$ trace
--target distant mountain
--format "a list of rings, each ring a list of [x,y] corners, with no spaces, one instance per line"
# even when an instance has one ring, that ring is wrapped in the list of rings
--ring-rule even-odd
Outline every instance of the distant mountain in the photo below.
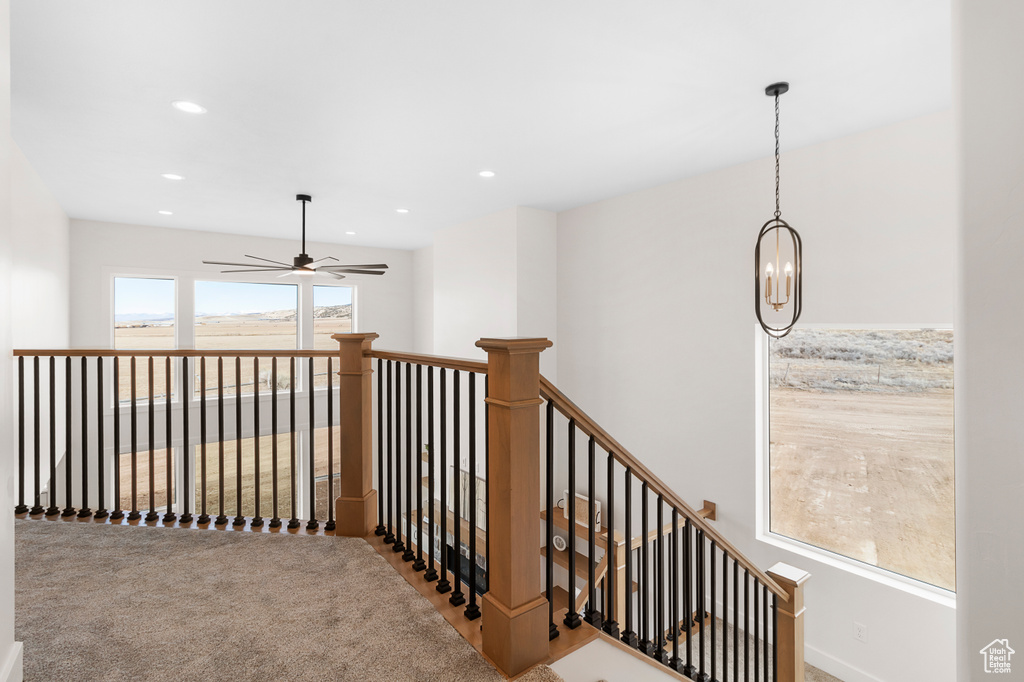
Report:
[[[322,306],[314,307],[313,313],[315,319],[332,318],[330,319],[343,318],[351,318],[351,304],[328,306]]]
[[[174,313],[123,313],[115,315],[115,322],[140,321],[173,321]]]

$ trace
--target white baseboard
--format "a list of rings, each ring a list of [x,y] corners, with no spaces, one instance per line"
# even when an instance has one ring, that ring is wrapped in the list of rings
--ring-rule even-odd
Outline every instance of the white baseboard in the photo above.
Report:
[[[885,682],[880,678],[876,677],[818,649],[805,643],[805,661],[810,664],[846,682]]]
[[[23,682],[23,648],[21,642],[13,642],[0,668],[0,682]]]

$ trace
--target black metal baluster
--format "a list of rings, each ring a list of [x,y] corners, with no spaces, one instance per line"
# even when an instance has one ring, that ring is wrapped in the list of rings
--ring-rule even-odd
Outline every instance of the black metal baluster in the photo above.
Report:
[[[88,480],[89,476],[88,457],[89,444],[88,421],[88,358],[82,356],[81,361],[81,435],[82,469],[81,489],[82,493],[82,505],[77,514],[78,518],[86,518],[92,515],[88,502],[89,492]]]
[[[99,356],[96,364],[97,390],[97,442],[98,464],[98,479],[97,483],[98,495],[98,507],[94,515],[94,519],[104,519],[108,517],[109,513],[104,504],[105,496],[105,434],[103,356]],[[37,425],[38,423],[38,409],[37,411]]]
[[[146,522],[156,521],[159,517],[155,509],[155,408],[154,385],[154,356],[149,356],[147,362],[148,374],[147,378],[148,382],[147,429],[148,439],[149,508],[145,518]]]
[[[405,480],[406,484],[405,488],[406,546],[402,557],[405,562],[412,562],[416,558],[413,549],[412,524],[412,433],[412,384],[411,363],[406,363],[405,388],[405,412],[406,418],[405,441]]]
[[[665,650],[665,607],[665,501],[661,494],[657,493],[657,543],[656,547],[657,573],[657,593],[656,626],[654,630],[657,636],[654,653],[659,661],[668,664],[669,658]]]
[[[298,516],[298,474],[297,470],[298,462],[296,435],[296,385],[297,381],[296,364],[296,359],[293,355],[290,360],[289,407],[290,460],[291,517],[287,527],[290,531],[297,529],[301,526]]]
[[[605,601],[606,605],[603,610],[604,620],[603,629],[605,633],[616,639],[620,636],[617,619],[622,615],[617,613],[615,588],[618,576],[617,555],[614,516],[615,512],[614,457],[610,450],[607,459],[607,506],[604,516],[607,520],[605,556],[606,560],[606,571],[605,575],[606,591]],[[627,595],[629,594],[627,585]]]
[[[668,664],[673,670],[680,671],[683,665],[680,655],[679,641],[682,635],[682,630],[680,626],[680,572],[679,524],[678,511],[673,505],[672,510],[672,530],[670,538],[670,553],[671,557],[670,566],[670,594],[672,642],[673,646],[672,656]]]
[[[384,411],[383,406],[384,386],[383,382],[384,378],[383,359],[378,358],[377,377],[377,419],[378,435],[377,439],[378,459],[377,473],[378,481],[377,489],[378,523],[374,531],[376,536],[383,536],[387,532],[384,523],[385,518],[384,509],[384,496],[385,492],[384,477]]]
[[[242,393],[241,356],[235,356],[235,420],[236,478],[235,482],[236,492],[236,515],[232,522],[232,527],[240,527],[246,525],[242,507],[242,471],[243,467],[242,458]]]
[[[449,598],[449,602],[456,607],[465,603],[465,599],[462,589],[462,567],[461,540],[462,512],[460,503],[462,487],[461,432],[461,383],[459,370],[453,370],[453,471],[454,480],[453,511],[453,545],[454,551],[453,558],[455,565],[452,571],[454,580],[453,591]]]
[[[738,682],[739,678],[739,632],[740,628],[739,607],[739,564],[734,558],[733,563],[733,665],[734,677]]]
[[[440,468],[442,479],[440,492],[441,496],[440,514],[441,520],[440,543],[441,550],[440,555],[441,576],[435,589],[441,593],[445,593],[452,589],[448,577],[448,569],[447,556],[448,552],[447,535],[447,518],[448,514],[447,497],[448,480],[447,471],[447,408],[446,369],[442,367],[440,371]]]
[[[335,504],[334,491],[334,468],[333,463],[335,455],[334,444],[334,420],[333,397],[333,379],[332,356],[327,356],[327,408],[328,452],[328,480],[327,503],[328,517],[324,531],[331,532],[335,531],[334,508]]]
[[[165,361],[165,389],[166,393],[165,406],[165,425],[166,485],[166,509],[162,521],[166,523],[173,523],[177,518],[173,510],[173,487],[172,483],[173,469],[173,434],[172,411],[172,397],[171,356],[166,356]],[[100,439],[102,445],[102,433]]]
[[[634,648],[638,648],[638,639],[633,627],[633,581],[632,558],[632,470],[627,466],[625,472],[625,517],[624,524],[625,582],[625,619],[624,623],[625,629],[622,633],[621,640],[628,645]]]
[[[24,384],[24,357],[19,355],[18,362],[18,503],[15,508],[15,514],[26,514],[30,509],[25,503],[25,407]],[[68,435],[70,441],[70,429]]]
[[[554,550],[553,539],[554,535],[553,524],[553,519],[555,511],[554,500],[554,403],[548,399],[546,406],[546,440],[545,448],[546,470],[546,521],[545,525],[546,533],[545,541],[546,553],[545,567],[546,587],[546,594],[549,604],[549,640],[556,638],[560,634],[557,626],[554,621],[554,582],[553,559]]]
[[[215,521],[215,525],[227,525],[228,519],[225,514],[224,504],[225,493],[224,470],[225,461],[224,452],[224,416],[223,375],[223,358],[218,356],[218,396],[217,401],[218,423],[218,479],[219,513]]]
[[[769,678],[768,672],[769,668],[769,632],[768,628],[769,600],[769,592],[767,586],[763,584],[762,588],[763,592],[762,597],[762,615],[764,631],[762,639],[763,653],[762,659],[763,665],[763,675],[765,682],[768,682]]]
[[[264,521],[261,515],[260,499],[261,495],[260,446],[260,387],[259,356],[253,356],[253,437],[254,491],[254,515],[250,523],[250,528],[262,528]]]
[[[749,637],[750,629],[749,625],[751,616],[749,598],[749,570],[744,568],[743,586],[744,584],[744,635],[743,639],[744,677],[744,682],[749,682],[750,677],[749,652]]]
[[[728,629],[729,619],[728,603],[729,605],[728,572],[729,554],[723,549],[722,562],[722,660],[722,669],[723,677],[722,682],[728,682],[729,678],[728,652],[729,644]]]
[[[49,356],[49,468],[50,472],[48,489],[49,493],[48,499],[49,505],[45,513],[46,517],[58,515],[60,511],[56,503],[57,470],[56,465],[56,383],[55,379],[56,367],[56,356]],[[115,371],[115,386],[116,384],[116,369]]]
[[[190,384],[189,360],[188,356],[182,356],[181,381],[182,392],[180,398],[182,409],[182,498],[181,513],[179,519],[181,525],[193,523],[192,506],[190,502],[190,496],[194,488],[190,483],[190,462],[193,456],[190,444],[190,435],[189,426],[191,397],[186,387]],[[117,382],[115,378],[115,387]]]
[[[761,649],[759,643],[761,636],[760,627],[761,625],[759,604],[760,600],[759,580],[755,577],[753,579],[753,608],[754,626],[753,637],[754,659],[754,678],[755,682],[760,681],[760,653]]]
[[[595,471],[596,443],[594,438],[591,434],[588,444],[588,602],[585,614],[586,621],[594,627],[601,628],[603,621],[602,613],[595,608],[597,595],[596,580],[596,562],[595,564],[597,523],[595,511],[595,484],[596,475]],[[606,570],[606,576],[610,575]]]
[[[469,580],[468,584],[469,602],[464,613],[468,619],[473,620],[480,617],[480,610],[477,603],[476,560],[476,545],[477,525],[476,510],[477,506],[476,459],[476,374],[472,372],[468,373],[469,384],[469,492]]]
[[[705,538],[704,531],[698,528],[696,536],[697,604],[698,632],[698,674],[701,680],[706,679],[705,626],[705,614],[706,604],[705,600],[706,590],[705,551]]]
[[[33,402],[34,410],[33,414],[34,420],[34,469],[33,473],[34,481],[34,504],[30,511],[30,515],[41,515],[45,511],[41,504],[41,494],[42,490],[41,479],[41,428],[40,405],[40,359],[36,355],[33,359]],[[98,413],[102,419],[103,412],[100,408]],[[102,507],[102,500],[100,506]]]
[[[715,540],[712,538],[710,549],[710,585],[711,589],[710,598],[710,628],[711,680],[717,680],[717,636],[716,603],[717,594],[716,589],[716,552],[717,548]]]
[[[73,493],[72,412],[73,408],[72,367],[72,358],[67,356],[65,366],[65,455],[64,459],[65,465],[65,508],[61,513],[61,517],[75,516],[72,497]],[[134,386],[134,372],[133,374],[133,388]],[[133,408],[134,406],[134,393],[133,395]]]
[[[642,539],[640,588],[638,594],[641,600],[641,638],[640,647],[643,652],[649,656],[653,655],[655,648],[650,632],[652,624],[650,597],[651,592],[649,579],[651,575],[649,561],[649,528],[648,483],[643,480],[641,488]]]
[[[575,593],[576,573],[576,509],[575,505],[576,487],[576,449],[575,445],[576,423],[574,419],[570,419],[568,425],[568,489],[564,500],[569,536],[566,549],[568,562],[567,593],[567,611],[562,623],[571,629],[578,628],[582,622],[577,610]]]
[[[278,357],[272,357],[271,372],[271,435],[272,441],[271,445],[272,453],[272,497],[273,515],[268,527],[272,529],[278,528],[283,524],[279,514],[279,477],[278,438],[278,376],[277,369]]]
[[[428,564],[424,577],[429,582],[439,579],[435,565],[434,534],[436,519],[437,502],[435,498],[435,462],[434,453],[435,449],[434,432],[434,390],[433,367],[427,367],[428,430],[428,501],[430,522],[428,528],[427,542],[429,547]]]
[[[413,481],[416,491],[416,517],[417,529],[416,558],[412,568],[416,571],[422,571],[426,569],[426,564],[423,559],[423,545],[424,541],[423,528],[423,521],[424,515],[422,501],[422,472],[423,466],[421,450],[423,445],[422,414],[423,410],[422,401],[422,365],[416,364],[416,446],[413,454],[416,464],[416,471]],[[428,534],[425,541],[430,541],[432,535]]]
[[[778,639],[777,635],[778,613],[778,597],[774,593],[772,596],[772,670],[772,682],[778,681]]]
[[[692,664],[692,638],[694,621],[693,608],[693,577],[692,525],[691,520],[687,518],[684,525],[683,548],[683,580],[685,587],[683,595],[684,601],[683,607],[686,636],[685,663],[681,672],[686,676],[692,678],[695,670]]]
[[[392,501],[394,505],[394,543],[390,549],[395,552],[406,552],[406,545],[401,540],[401,363],[394,363],[394,370],[394,497]]]
[[[387,360],[387,367],[386,425],[387,444],[386,449],[387,507],[387,521],[384,542],[392,545],[396,540],[393,527],[393,509],[394,493],[393,462],[393,423],[392,419],[393,399],[392,388],[393,384],[392,377],[392,360]]]
[[[201,467],[201,514],[198,520],[198,524],[207,524],[211,521],[208,511],[208,501],[207,486],[208,482],[207,469],[207,446],[208,442],[207,411],[207,390],[206,357],[202,356],[200,360],[200,380],[201,384],[200,405]]]
[[[309,517],[306,527],[307,531],[319,529],[319,522],[316,517],[315,458],[315,413],[314,408],[315,402],[314,379],[315,381],[314,358],[310,356],[308,366],[308,401],[309,423],[309,471],[308,475],[309,491]]]

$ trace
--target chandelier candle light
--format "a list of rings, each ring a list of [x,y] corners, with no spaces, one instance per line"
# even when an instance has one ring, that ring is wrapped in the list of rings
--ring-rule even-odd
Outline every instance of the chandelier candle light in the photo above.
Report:
[[[781,82],[766,87],[765,94],[775,98],[775,149],[776,209],[773,217],[762,226],[755,249],[755,312],[759,323],[766,333],[775,338],[781,338],[788,334],[799,319],[802,307],[802,241],[797,231],[781,218],[780,189],[779,97],[788,91],[789,83]]]

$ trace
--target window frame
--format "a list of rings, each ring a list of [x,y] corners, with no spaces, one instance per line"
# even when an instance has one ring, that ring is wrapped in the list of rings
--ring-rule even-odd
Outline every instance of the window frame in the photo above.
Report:
[[[770,339],[756,323],[753,327],[755,338],[755,515],[755,537],[760,542],[902,591],[954,608],[956,604],[956,592],[807,543],[772,531],[770,527],[771,494],[770,481],[770,358]],[[835,322],[831,323],[800,323],[799,327],[806,329],[880,330],[932,329],[953,330],[953,323],[882,323],[872,324]]]

